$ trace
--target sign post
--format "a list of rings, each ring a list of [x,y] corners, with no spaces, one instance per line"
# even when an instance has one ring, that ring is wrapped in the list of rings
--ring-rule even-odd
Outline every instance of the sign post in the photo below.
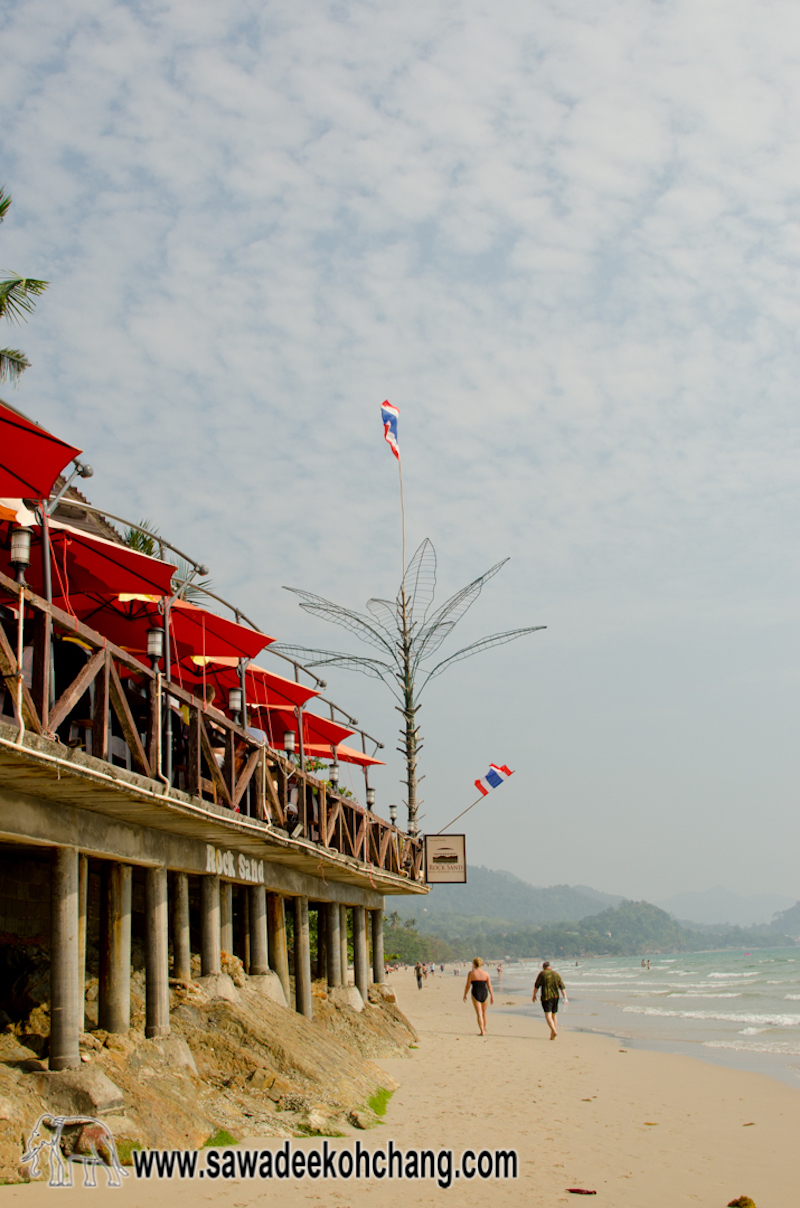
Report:
[[[425,879],[428,884],[453,883],[467,883],[467,872],[464,834],[437,834],[424,836],[424,855]]]

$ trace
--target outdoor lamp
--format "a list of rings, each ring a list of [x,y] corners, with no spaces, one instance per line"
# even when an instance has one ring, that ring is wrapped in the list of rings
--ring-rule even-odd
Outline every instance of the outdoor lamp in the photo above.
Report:
[[[338,763],[332,763],[329,769],[329,781],[334,788],[338,787],[340,771]]]
[[[367,787],[366,792],[366,802],[368,810],[372,810],[375,803],[375,789],[371,787]]]
[[[397,815],[397,808],[396,804],[390,804],[389,811],[390,819],[393,825],[396,823]]]
[[[162,658],[164,650],[164,631],[162,627],[152,627],[147,630],[147,653],[154,671],[158,661]]]
[[[284,751],[289,755],[293,755],[295,751],[295,745],[296,737],[294,731],[287,730],[284,734],[283,739]]]
[[[16,569],[16,580],[18,584],[25,584],[25,569],[30,563],[31,530],[24,527],[17,527],[12,530],[11,537],[11,547],[10,562]]]
[[[241,687],[231,687],[228,692],[228,707],[229,711],[233,716],[238,725],[242,710],[243,696]]]

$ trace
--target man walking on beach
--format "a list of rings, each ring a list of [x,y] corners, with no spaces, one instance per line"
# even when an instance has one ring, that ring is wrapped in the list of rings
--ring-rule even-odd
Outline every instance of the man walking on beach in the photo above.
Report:
[[[558,1010],[559,993],[563,998],[565,1003],[568,1004],[564,983],[560,975],[550,967],[550,961],[544,961],[541,970],[536,979],[532,999],[535,1004],[538,992],[541,988],[542,1007],[551,1032],[550,1039],[554,1041],[557,1037],[556,1015]]]

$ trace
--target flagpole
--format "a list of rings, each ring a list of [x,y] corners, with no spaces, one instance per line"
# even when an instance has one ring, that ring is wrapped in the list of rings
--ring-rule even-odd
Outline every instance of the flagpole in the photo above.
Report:
[[[486,794],[482,794],[479,798],[442,828],[436,834],[440,836],[447,827],[451,826],[476,805],[485,799]]]

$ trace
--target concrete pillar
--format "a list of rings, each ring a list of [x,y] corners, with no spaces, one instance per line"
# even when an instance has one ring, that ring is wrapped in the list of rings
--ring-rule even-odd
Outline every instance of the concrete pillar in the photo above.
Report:
[[[325,913],[326,925],[327,979],[329,987],[335,988],[342,985],[341,960],[340,917],[337,903],[328,903]]]
[[[341,965],[342,984],[348,985],[348,929],[347,906],[339,905],[340,923]]]
[[[376,909],[371,911],[372,936],[372,951],[373,981],[377,984],[383,984],[385,980],[385,966],[383,920],[383,909]]]
[[[146,869],[146,943],[145,947],[146,985],[146,1006],[145,1035],[150,1038],[168,1035],[170,1031],[169,1014],[168,921],[168,904],[167,871],[164,867]]]
[[[298,896],[294,901],[294,934],[296,1011],[311,1019],[312,1015],[310,949],[308,919],[308,898]]]
[[[239,905],[239,940],[242,959],[245,973],[249,975],[251,971],[252,955],[250,913],[250,897],[248,887],[244,886],[237,890]]]
[[[191,981],[191,951],[189,889],[188,874],[178,872],[173,874],[174,904],[173,956],[174,960],[173,969],[175,979],[184,983]]]
[[[221,925],[221,944],[222,952],[233,955],[233,886],[231,882],[226,881],[221,883],[220,890]]]
[[[220,926],[220,878],[215,874],[201,876],[201,972],[203,976],[213,975],[221,973],[220,944],[221,935]]]
[[[352,908],[353,947],[354,953],[354,975],[355,983],[365,1003],[368,1001],[369,973],[366,922],[366,910],[364,906],[358,905]]]
[[[325,903],[319,903],[316,907],[317,925],[316,975],[318,979],[327,982],[327,971],[328,967],[327,956],[327,907]]]
[[[51,1071],[80,1067],[79,1038],[80,1027],[78,961],[78,852],[76,848],[54,848],[52,859],[51,882],[50,939],[50,977],[51,1023],[49,1065]]]
[[[79,1027],[80,1031],[85,1031],[85,993],[86,971],[86,954],[88,915],[88,857],[79,853],[78,874],[78,993]]]
[[[130,1027],[131,928],[132,890],[132,867],[116,862],[109,862],[104,865],[101,882],[101,921],[98,1005],[98,1026],[111,1033],[127,1033]]]
[[[263,884],[248,887],[249,903],[250,941],[250,971],[252,975],[265,975],[269,970],[267,926],[267,903],[265,890]]]
[[[268,894],[267,899],[267,908],[269,947],[269,962],[270,966],[278,976],[283,987],[287,1003],[290,1002],[289,967],[286,932],[285,906],[283,897],[277,894]]]

